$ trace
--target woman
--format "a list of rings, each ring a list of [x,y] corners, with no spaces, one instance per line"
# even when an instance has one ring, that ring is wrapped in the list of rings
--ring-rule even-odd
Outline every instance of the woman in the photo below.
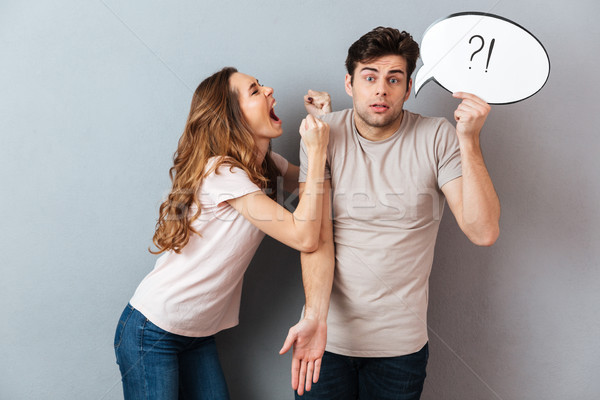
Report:
[[[225,68],[201,82],[194,94],[188,119],[170,170],[172,189],[167,199],[161,206],[153,242],[158,249],[155,253],[164,253],[157,261],[154,269],[142,281],[120,318],[115,336],[115,352],[122,376],[125,399],[228,399],[228,392],[218,358],[213,334],[237,325],[243,274],[265,233],[300,251],[313,251],[318,244],[322,199],[320,187],[323,180],[329,126],[310,115],[301,123],[300,133],[307,147],[310,160],[305,193],[293,214],[275,202],[277,176],[282,176],[287,189],[297,188],[298,168],[270,150],[270,140],[282,135],[282,124],[274,112],[273,89],[260,85],[256,79],[231,68]]]

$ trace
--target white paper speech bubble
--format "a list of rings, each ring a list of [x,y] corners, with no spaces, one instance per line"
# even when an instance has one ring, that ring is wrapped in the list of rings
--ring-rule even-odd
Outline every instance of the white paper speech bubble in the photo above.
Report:
[[[475,94],[490,104],[507,104],[523,100],[537,93],[544,85],[549,77],[550,63],[547,53],[542,44],[534,36],[521,26],[500,16],[475,12],[466,12],[452,15],[433,24],[425,32],[421,45],[421,57],[424,65],[418,70],[415,80],[415,96],[427,81],[432,80],[451,92],[461,91]]]

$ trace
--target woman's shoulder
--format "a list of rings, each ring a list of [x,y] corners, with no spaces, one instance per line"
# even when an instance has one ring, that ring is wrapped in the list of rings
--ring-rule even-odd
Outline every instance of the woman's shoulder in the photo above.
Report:
[[[231,157],[227,156],[223,156],[219,155],[210,157],[207,161],[204,169],[204,173],[208,176],[216,173],[218,174],[227,170],[232,170],[234,169],[238,170],[242,170],[238,167],[236,167],[237,162]]]
[[[219,156],[217,157],[212,157],[208,160],[205,171],[206,174],[199,189],[199,196],[208,196],[209,202],[218,205],[227,200],[239,197],[252,192],[261,190],[250,178],[246,172],[241,168],[236,166],[237,163],[230,157]]]

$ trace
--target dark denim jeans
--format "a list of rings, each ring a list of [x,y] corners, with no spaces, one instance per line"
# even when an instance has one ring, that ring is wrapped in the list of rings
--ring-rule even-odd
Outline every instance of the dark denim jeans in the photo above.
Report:
[[[426,367],[428,359],[428,345],[426,344],[420,351],[408,355],[396,357],[370,358],[344,356],[326,352],[323,357],[319,380],[316,384],[312,385],[311,391],[307,392],[302,396],[295,395],[297,400],[368,400],[372,399],[383,400],[416,400],[420,399],[426,374]]]
[[[164,400],[190,399],[197,400],[216,400],[229,399],[228,391],[219,361],[214,337],[194,338],[172,334],[159,328],[128,304],[121,316],[116,331],[114,345],[117,360],[121,373],[125,400],[159,399]]]

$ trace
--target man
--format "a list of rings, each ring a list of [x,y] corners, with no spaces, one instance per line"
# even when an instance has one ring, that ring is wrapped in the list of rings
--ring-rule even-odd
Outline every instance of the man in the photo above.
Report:
[[[498,237],[499,201],[484,163],[479,143],[480,131],[490,110],[489,105],[474,95],[456,92],[453,96],[462,100],[455,112],[456,129],[444,118],[426,118],[403,109],[412,89],[412,76],[419,53],[418,45],[408,33],[389,28],[379,27],[364,35],[349,48],[347,60],[346,91],[353,99],[353,108],[321,116],[330,126],[323,211],[333,209],[333,222],[324,215],[319,250],[301,256],[307,304],[304,321],[291,329],[284,350],[294,344],[292,386],[303,399],[420,399],[428,356],[426,316],[428,296],[428,282],[438,228],[446,199],[461,229],[474,244],[485,246],[492,245]],[[302,149],[300,181],[304,181],[307,159]],[[307,99],[307,108],[314,113],[323,113],[319,106]],[[327,346],[321,361],[319,351],[326,339]],[[326,305],[332,286],[329,310]]]

